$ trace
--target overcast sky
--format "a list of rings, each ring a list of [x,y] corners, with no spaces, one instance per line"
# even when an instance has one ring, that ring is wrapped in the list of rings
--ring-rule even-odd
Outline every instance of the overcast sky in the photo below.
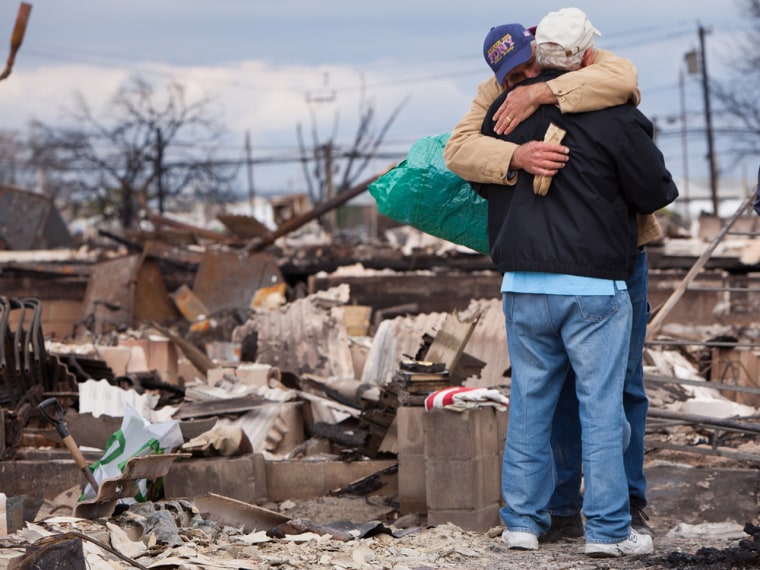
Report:
[[[25,130],[31,117],[54,125],[64,120],[63,110],[72,106],[77,89],[96,110],[134,73],[158,85],[170,77],[187,86],[191,97],[212,96],[219,102],[223,120],[230,130],[230,138],[219,151],[221,157],[240,158],[246,131],[250,133],[255,157],[294,156],[297,151],[296,124],[311,132],[315,116],[320,139],[332,137],[338,145],[349,145],[354,133],[362,94],[375,105],[378,129],[398,105],[406,102],[386,138],[383,151],[402,153],[419,137],[449,131],[468,108],[478,82],[490,72],[482,58],[482,41],[490,26],[515,21],[532,26],[548,11],[571,5],[584,9],[602,34],[596,45],[629,58],[637,65],[643,101],[640,109],[663,128],[659,143],[675,176],[682,176],[684,167],[680,120],[681,110],[679,74],[685,70],[684,53],[699,47],[698,27],[706,27],[707,64],[711,77],[724,78],[730,49],[749,27],[740,10],[742,0],[640,0],[633,2],[590,0],[565,4],[540,0],[525,2],[406,0],[130,0],[36,0],[33,5],[27,33],[11,76],[0,84],[3,99],[0,128]],[[704,175],[705,155],[703,128],[703,97],[698,74],[685,79],[687,127],[695,131],[687,140],[687,166],[692,176]],[[304,190],[300,165],[257,168],[253,178],[263,194]],[[0,2],[0,61],[5,59],[19,3],[14,0]],[[758,157],[727,172],[733,176],[754,175]],[[719,156],[719,166],[727,169],[728,158]],[[321,103],[306,103],[320,97]]]

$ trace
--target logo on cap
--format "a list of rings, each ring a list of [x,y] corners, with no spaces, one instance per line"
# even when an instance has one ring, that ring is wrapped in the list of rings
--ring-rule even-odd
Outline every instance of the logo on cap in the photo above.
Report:
[[[505,56],[514,49],[515,45],[511,34],[507,33],[498,40],[494,42],[487,52],[488,59],[491,65],[496,65]]]

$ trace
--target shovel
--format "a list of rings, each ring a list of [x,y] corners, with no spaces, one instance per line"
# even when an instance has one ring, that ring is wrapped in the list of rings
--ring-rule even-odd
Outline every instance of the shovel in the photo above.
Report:
[[[77,465],[82,471],[95,492],[97,493],[98,489],[98,484],[87,462],[70,433],[63,419],[64,411],[59,401],[53,397],[45,400],[38,405],[38,409],[43,417],[55,427],[65,445],[73,457]]]

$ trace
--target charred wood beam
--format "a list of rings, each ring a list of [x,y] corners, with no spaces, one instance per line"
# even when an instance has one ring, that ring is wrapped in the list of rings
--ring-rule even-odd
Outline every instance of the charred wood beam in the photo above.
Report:
[[[153,212],[147,212],[148,219],[157,227],[165,226],[183,231],[195,236],[212,241],[223,243],[229,242],[233,238],[229,234],[225,234],[177,221]]]
[[[738,460],[760,463],[760,455],[745,453],[723,448],[714,448],[700,447],[662,442],[653,442],[647,441],[647,445],[655,449],[663,449],[703,455],[716,456],[730,458]]]
[[[382,487],[385,484],[377,480],[382,476],[394,474],[398,472],[398,463],[390,466],[350,483],[343,487],[329,491],[329,495],[334,496],[338,496],[346,494],[355,494],[366,495]]]
[[[365,445],[368,435],[367,431],[357,427],[352,423],[331,424],[324,422],[317,422],[311,427],[312,436],[321,437],[344,447],[353,448],[360,448]]]
[[[326,201],[310,211],[290,219],[285,222],[268,235],[261,237],[258,236],[249,241],[244,247],[244,251],[251,253],[260,251],[273,243],[278,239],[294,231],[307,223],[340,206],[367,190],[370,184],[372,183],[395,166],[394,163],[384,170],[356,186],[340,193],[332,199]]]
[[[98,229],[97,233],[101,236],[106,237],[128,248],[128,250],[138,253],[143,252],[143,245],[140,243],[118,235],[106,230],[102,229]]]

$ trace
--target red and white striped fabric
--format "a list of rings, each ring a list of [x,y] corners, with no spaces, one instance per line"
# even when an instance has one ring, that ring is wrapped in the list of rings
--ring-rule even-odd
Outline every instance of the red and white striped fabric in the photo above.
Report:
[[[430,411],[433,409],[448,409],[456,411],[462,411],[469,409],[486,406],[492,406],[496,408],[500,411],[506,411],[509,403],[509,399],[496,389],[460,387],[452,387],[436,391],[427,396],[425,400],[425,410]]]

